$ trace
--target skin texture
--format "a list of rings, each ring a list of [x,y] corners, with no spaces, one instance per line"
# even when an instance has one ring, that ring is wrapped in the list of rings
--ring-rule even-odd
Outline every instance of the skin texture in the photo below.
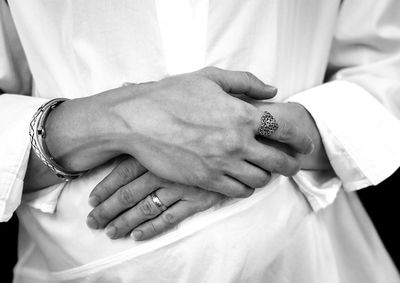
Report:
[[[152,190],[158,189],[157,180],[168,180],[165,186],[177,193],[177,188],[187,188],[181,199],[197,209],[188,211],[176,206],[171,207],[172,213],[166,213],[169,227],[197,211],[206,209],[218,199],[217,195],[232,197],[249,197],[256,187],[261,187],[269,182],[271,172],[292,177],[300,168],[300,159],[295,155],[309,153],[314,149],[312,137],[297,124],[284,120],[287,110],[282,117],[273,112],[281,127],[269,138],[282,146],[271,144],[256,137],[260,119],[264,110],[255,106],[254,101],[269,99],[276,95],[276,88],[267,85],[250,73],[224,70],[210,67],[195,72],[171,77],[155,82],[132,84],[95,95],[65,102],[50,113],[46,126],[47,135],[46,143],[51,154],[58,163],[70,171],[89,170],[106,162],[111,159],[125,154],[133,157],[142,168],[136,168],[126,183],[112,182],[108,192],[113,192],[139,177],[147,169],[154,176],[141,185],[146,193],[142,198],[132,198],[136,189],[124,189],[118,198],[93,194],[101,201],[108,198],[120,200],[105,208],[100,205],[87,220],[90,227],[102,228],[124,209],[132,208]],[[59,182],[49,170],[31,153],[25,180],[25,192],[34,191]],[[126,166],[121,166],[115,174],[129,175]],[[217,194],[205,193],[199,189],[206,190]]]
[[[51,154],[59,164],[71,171],[76,171],[92,169],[121,154],[127,154],[134,157],[146,168],[159,177],[177,183],[205,189],[233,197],[246,197],[252,194],[254,188],[266,184],[269,180],[271,172],[291,176],[299,170],[299,162],[294,158],[280,151],[275,150],[254,138],[262,112],[252,105],[233,96],[239,94],[254,99],[267,99],[276,95],[276,89],[265,84],[250,73],[244,72],[227,71],[215,68],[206,68],[196,72],[172,77],[160,81],[122,87],[89,97],[69,101],[62,104],[52,112],[46,125],[47,133],[46,143]],[[52,173],[36,160],[33,154],[26,177],[28,187],[26,191],[39,189],[54,184]],[[312,146],[311,138],[288,125],[287,131],[295,134],[287,143],[295,145],[297,152],[309,152]],[[277,139],[286,139],[279,130],[275,134]]]
[[[163,180],[148,171],[137,161],[131,157],[125,157],[111,173],[95,187],[91,194],[90,203],[95,207],[89,215],[87,221],[88,226],[94,229],[106,228],[107,235],[113,239],[124,237],[129,234],[136,240],[145,240],[157,235],[173,227],[185,219],[200,211],[206,210],[224,199],[223,195],[194,187],[181,185]],[[279,131],[268,139],[260,138],[258,140],[274,151],[291,155],[300,163],[302,169],[322,170],[329,169],[330,166],[317,129],[311,115],[298,103],[257,103],[253,101],[254,105],[262,111],[269,111],[277,119],[279,126]],[[312,138],[314,149],[312,153],[306,155],[296,152],[296,132],[298,128]],[[169,208],[163,212],[157,207],[148,195],[155,191],[159,199]],[[282,162],[281,167],[287,166]]]
[[[129,122],[126,141],[127,147],[125,152],[134,157],[146,168],[161,178],[182,184],[198,187],[233,197],[247,197],[253,192],[252,188],[267,183],[269,179],[269,172],[278,172],[285,175],[291,175],[299,170],[299,165],[293,157],[274,152],[254,138],[262,112],[250,104],[228,94],[242,93],[256,99],[270,97],[276,94],[249,73],[228,72],[213,68],[209,68],[193,74],[173,77],[158,82],[134,87],[139,88],[134,105],[130,105],[128,100],[116,106],[118,113],[131,113],[130,109],[139,109],[130,119],[122,119]],[[310,149],[311,139],[305,135],[300,134],[296,136],[299,150],[306,151]],[[283,160],[287,166],[273,166]],[[227,78],[235,84],[227,84]]]
[[[106,234],[112,239],[116,239],[130,234],[133,228],[137,227],[136,232],[131,236],[138,240],[143,240],[151,237],[171,228],[188,217],[196,213],[207,209],[226,198],[224,195],[195,187],[182,185],[164,180],[145,170],[136,160],[131,157],[124,157],[117,167],[96,187],[97,192],[95,198],[91,198],[91,203],[103,202],[88,218],[87,224],[94,229],[104,228],[107,224]],[[152,192],[156,192],[156,194],[168,208],[164,213],[154,204],[149,195]],[[109,197],[103,201],[100,197]]]

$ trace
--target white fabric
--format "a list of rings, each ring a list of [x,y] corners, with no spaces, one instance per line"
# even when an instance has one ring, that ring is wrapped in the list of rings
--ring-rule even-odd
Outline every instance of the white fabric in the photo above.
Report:
[[[83,1],[10,0],[9,4],[16,31],[13,26],[8,7],[1,0],[0,57],[0,88],[7,93],[27,93],[30,86],[30,75],[16,35],[20,37],[35,85],[31,92],[33,97],[0,95],[0,120],[2,132],[0,141],[1,177],[0,196],[1,220],[7,220],[19,203],[29,148],[27,133],[29,117],[43,100],[54,97],[76,98],[93,94],[118,86],[127,81],[138,82],[157,80],[169,75],[212,65],[223,68],[250,71],[265,81],[280,88],[275,101],[297,101],[305,105],[313,116],[321,133],[325,147],[335,172],[301,172],[292,179],[276,176],[272,182],[248,199],[228,202],[187,220],[176,229],[152,241],[137,242],[127,239],[112,241],[107,239],[102,231],[92,231],[85,226],[85,218],[90,209],[86,201],[90,191],[113,166],[104,166],[65,186],[55,186],[37,194],[27,196],[17,212],[21,221],[20,238],[20,259],[15,271],[15,282],[133,282],[252,282],[399,282],[399,277],[367,216],[355,195],[341,191],[341,187],[354,190],[379,182],[390,175],[400,164],[400,126],[395,116],[400,117],[400,60],[400,24],[396,17],[400,2],[393,0],[356,0],[308,1],[221,0],[125,1],[87,0]],[[326,67],[333,72],[332,83],[322,85]],[[315,212],[333,203],[337,194],[335,203],[322,211],[311,213],[304,195]]]
[[[311,89],[293,96],[289,100],[301,103],[312,113],[321,132],[325,146],[330,149],[327,152],[331,164],[336,173],[343,183],[343,187],[347,190],[355,190],[370,185],[379,183],[396,170],[399,166],[400,155],[399,154],[400,134],[398,130],[400,126],[399,120],[389,112],[361,87],[351,82],[337,80]],[[354,108],[360,101],[364,102],[355,110]],[[382,151],[374,149],[378,146],[386,149]]]
[[[0,95],[0,101],[1,105],[10,107],[1,107],[1,113],[0,126],[1,130],[0,135],[1,142],[0,151],[1,160],[0,165],[0,221],[8,221],[20,204],[24,177],[28,161],[30,148],[29,129],[29,124],[35,111],[39,108],[43,101],[42,99],[35,99],[27,97],[12,95]]]

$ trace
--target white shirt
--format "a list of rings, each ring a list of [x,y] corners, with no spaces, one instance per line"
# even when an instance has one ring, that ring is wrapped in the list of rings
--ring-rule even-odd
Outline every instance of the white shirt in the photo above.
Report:
[[[342,190],[352,191],[380,182],[394,172],[400,164],[400,51],[400,23],[397,18],[400,2],[393,0],[349,0],[343,1],[188,0],[122,1],[90,0],[81,1],[11,0],[8,6],[0,0],[0,87],[5,94],[0,96],[0,217],[5,222],[20,204],[18,214],[21,222],[20,258],[16,270],[15,282],[53,282],[57,280],[79,282],[132,282],[133,278],[139,282],[281,282],[355,282],[398,282],[399,278],[374,229],[355,195]],[[47,99],[55,97],[75,98],[90,95],[119,86],[125,82],[140,82],[157,80],[173,74],[192,71],[210,65],[228,69],[250,71],[266,82],[279,88],[279,94],[273,101],[295,101],[304,105],[313,116],[319,129],[334,172],[301,171],[292,179],[276,176],[270,184],[245,200],[233,200],[188,219],[174,230],[151,241],[137,242],[127,239],[111,241],[100,231],[92,231],[85,226],[85,218],[90,209],[86,199],[91,190],[112,168],[111,164],[102,167],[73,182],[53,186],[35,194],[25,195],[20,206],[23,181],[30,149],[28,131],[29,122],[36,109]],[[332,75],[329,83],[322,83],[327,67]],[[310,211],[304,196],[314,211]]]

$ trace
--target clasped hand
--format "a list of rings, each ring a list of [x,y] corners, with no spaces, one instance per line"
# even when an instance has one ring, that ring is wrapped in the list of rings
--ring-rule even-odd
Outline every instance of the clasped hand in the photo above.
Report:
[[[92,228],[98,229],[106,227],[106,232],[110,238],[123,237],[130,233],[137,240],[148,239],[170,228],[195,213],[209,208],[225,197],[248,197],[253,193],[254,189],[266,185],[269,181],[271,172],[287,176],[295,175],[302,165],[321,167],[325,160],[321,155],[321,144],[319,134],[311,117],[301,105],[293,103],[248,103],[234,96],[246,95],[250,100],[272,98],[276,93],[276,89],[266,85],[250,73],[226,71],[214,68],[207,68],[194,73],[173,77],[154,83],[129,86],[143,106],[152,101],[150,117],[148,111],[137,116],[135,123],[145,123],[140,128],[145,129],[139,136],[143,141],[136,144],[135,150],[126,149],[127,157],[102,181],[92,190],[90,202],[95,207],[88,217],[87,224]],[[266,109],[278,120],[279,129],[267,139],[256,137],[260,117]],[[168,208],[164,213],[154,203],[148,195],[154,191]],[[311,159],[303,157],[313,151]],[[144,115],[150,118],[145,121]],[[119,110],[126,111],[126,107]],[[140,108],[133,108],[139,112]]]

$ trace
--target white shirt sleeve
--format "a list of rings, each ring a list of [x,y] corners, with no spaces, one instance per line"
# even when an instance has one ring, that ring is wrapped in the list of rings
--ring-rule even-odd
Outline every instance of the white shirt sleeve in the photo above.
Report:
[[[302,172],[294,178],[310,202],[314,209],[318,210],[330,204],[340,187],[350,191],[377,184],[391,175],[400,165],[400,91],[400,22],[397,15],[400,10],[400,1],[386,0],[379,1],[371,0],[348,0],[343,2],[338,18],[337,30],[333,40],[328,70],[331,75],[330,82],[292,96],[289,101],[297,102],[306,107],[313,117],[320,132],[329,159],[336,175],[336,186],[328,186],[327,190],[319,189],[315,184],[321,185],[334,179],[323,178],[324,172]],[[311,183],[310,178],[315,178]]]
[[[20,43],[7,5],[4,1],[0,0],[0,92],[0,183],[0,221],[8,221],[20,203],[22,193],[24,177],[28,161],[30,151],[29,130],[30,121],[34,113],[45,100],[26,96],[30,92],[31,86],[31,77],[27,63]],[[26,94],[24,95],[13,95],[9,93]]]

